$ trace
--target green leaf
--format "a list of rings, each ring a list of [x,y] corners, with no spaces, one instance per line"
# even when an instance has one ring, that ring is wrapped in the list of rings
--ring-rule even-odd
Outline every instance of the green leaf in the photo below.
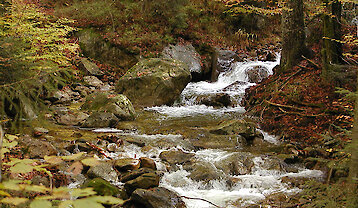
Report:
[[[31,202],[30,207],[31,208],[50,208],[52,207],[52,203],[48,201],[44,200],[35,200]]]
[[[25,186],[25,190],[31,192],[45,193],[49,191],[51,191],[51,189],[47,188],[48,187],[37,185],[30,185],[26,187]]]
[[[68,161],[75,160],[79,160],[85,153],[83,152],[82,152],[68,156],[62,156],[61,158],[64,160]]]
[[[10,168],[10,171],[13,173],[27,173],[32,172],[34,168],[32,168],[34,167],[30,165],[25,163],[19,163],[15,165]]]
[[[91,199],[102,204],[110,205],[119,204],[123,204],[124,202],[124,200],[111,196],[95,196],[91,197],[88,197]]]
[[[16,206],[26,202],[29,200],[26,198],[10,197],[8,197],[3,199],[0,202],[8,204],[11,204]]]
[[[88,158],[81,160],[82,164],[87,165],[85,166],[89,166],[93,167],[91,166],[96,166],[100,164],[100,161],[96,158],[95,158],[91,157],[93,158]]]
[[[86,188],[84,189],[73,189],[71,193],[71,196],[76,197],[84,197],[94,195],[97,193],[92,189],[94,188]]]
[[[89,198],[85,198],[83,199],[75,200],[73,204],[74,206],[74,208],[103,208],[105,207],[101,204],[97,202],[92,200]]]
[[[17,136],[8,134],[5,134],[5,138],[6,136],[7,140],[12,141],[16,140],[19,138]]]

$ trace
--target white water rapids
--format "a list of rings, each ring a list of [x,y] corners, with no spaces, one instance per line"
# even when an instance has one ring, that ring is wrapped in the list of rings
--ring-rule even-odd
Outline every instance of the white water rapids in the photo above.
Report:
[[[151,135],[141,134],[134,132],[127,133],[114,129],[108,131],[117,133],[124,136],[128,136],[139,138],[154,147],[148,151],[144,151],[139,147],[132,144],[121,147],[123,150],[110,155],[117,158],[126,157],[138,158],[143,157],[153,158],[157,165],[158,169],[165,172],[161,180],[160,185],[188,198],[197,198],[204,199],[221,207],[238,207],[252,203],[264,199],[267,195],[279,192],[290,194],[298,192],[299,188],[291,188],[280,180],[285,176],[294,177],[308,177],[319,178],[323,177],[323,172],[315,170],[308,170],[300,166],[294,167],[295,172],[290,172],[285,169],[277,169],[271,167],[266,163],[271,159],[266,155],[253,155],[252,159],[253,165],[251,172],[245,175],[233,175],[224,173],[225,177],[219,180],[201,181],[195,181],[190,178],[191,172],[180,166],[174,171],[168,171],[163,163],[159,158],[159,154],[163,151],[168,150],[182,150],[185,152],[194,153],[196,161],[200,161],[209,165],[212,169],[221,173],[221,167],[235,152],[217,149],[208,149],[196,151],[186,147],[187,144],[183,141],[183,136],[178,134],[157,134]],[[279,63],[279,58],[274,62],[263,62],[259,61],[239,62],[233,63],[230,70],[220,74],[217,82],[205,82],[189,83],[182,93],[180,100],[172,106],[162,106],[147,108],[146,111],[159,113],[161,119],[164,123],[167,119],[194,118],[198,116],[208,115],[220,117],[226,114],[235,113],[243,114],[245,110],[239,104],[247,88],[256,84],[250,83],[246,71],[251,68],[258,66],[266,68],[270,76],[274,67]],[[216,108],[198,104],[196,97],[203,95],[213,95],[211,94],[226,93],[236,102],[235,106],[230,107]],[[183,198],[188,208],[208,208],[214,206],[204,200],[190,199]],[[279,143],[275,137],[271,136],[264,132],[262,132],[266,141],[275,144]],[[235,183],[228,184],[228,178]],[[101,129],[97,132],[102,132],[107,131],[106,129]],[[162,146],[163,142],[169,146]]]

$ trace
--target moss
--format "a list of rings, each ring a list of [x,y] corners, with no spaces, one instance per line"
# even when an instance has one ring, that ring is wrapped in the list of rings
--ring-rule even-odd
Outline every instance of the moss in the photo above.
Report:
[[[108,182],[100,178],[95,178],[86,183],[83,188],[92,187],[94,190],[98,195],[107,196],[115,196],[119,194],[120,192],[120,190],[116,187]]]

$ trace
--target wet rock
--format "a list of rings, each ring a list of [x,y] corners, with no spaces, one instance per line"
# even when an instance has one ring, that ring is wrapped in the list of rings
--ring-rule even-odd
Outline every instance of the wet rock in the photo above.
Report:
[[[247,143],[246,139],[239,135],[218,135],[212,134],[214,135],[208,135],[203,137],[191,139],[190,140],[193,146],[198,149],[236,149],[237,147],[241,147],[246,145]]]
[[[150,106],[171,105],[180,95],[182,91],[191,80],[191,76],[189,71],[183,63],[172,59],[165,59],[153,58],[143,60],[138,63],[128,71],[125,75],[121,77],[116,86],[116,91],[125,95],[130,99],[135,106],[146,107]]]
[[[216,127],[210,129],[210,133],[214,134],[223,135],[240,135],[244,137],[247,141],[251,141],[255,138],[263,138],[263,137],[262,133],[256,130],[256,126],[254,123],[245,121],[246,120],[228,120],[230,121],[226,121],[222,122]]]
[[[175,193],[165,188],[161,187],[156,187],[158,188],[152,188],[148,190],[142,189],[138,189],[134,191],[130,198],[132,203],[135,204],[135,207],[148,208],[185,208],[186,206],[183,200]]]
[[[88,171],[87,172],[87,176],[91,178],[101,178],[107,181],[114,182],[118,180],[118,174],[114,169],[112,166],[112,164],[105,162],[101,162],[100,164],[90,167]]]
[[[192,180],[199,181],[203,181],[207,182],[211,180],[219,180],[224,178],[225,177],[224,173],[220,170],[217,169],[213,164],[206,162],[197,162],[192,165],[188,165],[184,166],[184,169],[191,172],[189,176]]]
[[[119,120],[113,113],[103,112],[94,112],[88,117],[82,126],[82,127],[87,128],[100,128],[111,127],[115,127]]]
[[[126,158],[122,158],[124,159],[119,159],[115,161],[115,168],[120,171],[134,170],[139,168],[140,166],[140,161],[138,159]]]
[[[223,158],[219,161],[215,161],[214,165],[215,164],[216,168],[222,170],[225,174],[236,175],[245,175],[251,173],[251,171],[254,165],[253,160],[252,162],[253,157],[250,153],[240,152],[236,152],[238,153],[233,153]]]
[[[33,131],[33,135],[37,137],[44,135],[49,133],[49,130],[41,127],[35,127]]]
[[[33,138],[27,135],[21,137],[19,141],[20,144],[23,148],[23,152],[26,152],[29,156],[31,158],[42,158],[45,156],[57,155],[58,151],[56,149],[50,142],[39,139]]]
[[[107,150],[110,152],[115,152],[119,150],[119,146],[118,145],[114,143],[111,143],[107,145]]]
[[[86,152],[88,153],[92,151],[93,149],[84,142],[79,141],[81,140],[77,140],[73,143],[72,143],[65,147],[65,149],[71,153]]]
[[[163,50],[163,57],[171,59],[175,59],[180,61],[187,65],[188,66],[192,76],[192,80],[195,81],[202,81],[203,79],[203,72],[201,68],[201,66],[200,55],[196,52],[194,47],[190,44],[191,43],[187,44],[178,43],[176,46],[170,45]]]
[[[253,83],[257,83],[261,82],[264,78],[267,78],[269,74],[268,75],[268,70],[264,67],[260,66],[256,66],[251,68],[250,68],[246,70],[246,74],[249,82]]]
[[[140,160],[140,168],[148,168],[153,170],[157,170],[156,164],[154,160],[149,158],[143,157],[142,157],[138,160]]]
[[[171,165],[178,165],[183,164],[187,162],[190,162],[190,159],[194,157],[196,155],[192,153],[188,153],[181,151],[183,150],[172,150],[170,151],[165,151],[161,152],[159,156],[163,161],[167,162]]]
[[[98,88],[104,85],[104,83],[96,77],[94,76],[85,76],[84,78],[83,76],[84,83],[88,86],[90,86]]]
[[[132,180],[146,173],[150,173],[155,171],[154,170],[147,168],[141,168],[139,169],[138,169],[125,173],[122,174],[121,177],[120,181],[123,183],[127,182],[128,181]]]
[[[145,173],[134,179],[126,182],[124,186],[126,192],[130,195],[137,189],[147,189],[159,186],[159,182],[160,178],[156,173],[152,172],[150,173]]]
[[[286,177],[282,177],[281,181],[284,183],[288,184],[292,189],[294,187],[303,188],[303,186],[306,182],[310,180],[310,178],[298,177],[294,177],[284,176]]]
[[[127,138],[124,140],[131,144],[134,144],[140,147],[144,147],[145,146],[145,142],[141,139],[139,138],[135,138],[129,137],[131,138]]]
[[[81,107],[82,110],[86,110],[92,112],[102,112],[113,113],[118,119],[122,121],[127,120],[134,120],[135,116],[135,111],[130,101],[126,96],[121,94],[117,95],[107,93],[103,92],[99,92],[90,95],[87,97],[85,102]]]
[[[231,96],[226,93],[216,93],[218,94],[198,96],[197,101],[197,103],[202,104],[209,106],[218,107],[227,107],[232,105]]]
[[[120,192],[120,190],[115,186],[114,186],[107,181],[102,179],[103,178],[95,178],[85,183],[87,184],[84,184],[83,188],[91,187],[98,195],[105,196],[115,196],[119,194]]]
[[[86,120],[89,116],[88,114],[81,112],[75,114],[71,113],[65,114],[64,115],[60,115],[57,119],[57,123],[61,125],[73,126],[82,125]]]
[[[68,108],[63,106],[58,106],[58,105],[56,106],[51,106],[51,110],[53,110],[55,115],[59,116],[60,115],[64,115],[68,113],[69,112]]]
[[[101,71],[97,65],[86,58],[81,58],[78,64],[79,68],[80,69],[86,73],[88,75],[100,76],[104,75],[103,71]]]

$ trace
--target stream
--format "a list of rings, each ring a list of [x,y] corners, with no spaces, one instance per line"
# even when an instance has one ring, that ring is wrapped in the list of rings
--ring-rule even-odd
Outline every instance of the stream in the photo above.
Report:
[[[249,81],[247,71],[255,67],[262,67],[270,76],[274,67],[279,64],[279,56],[275,62],[250,61],[246,62],[237,62],[229,64],[226,70],[219,75],[217,82],[203,82],[189,83],[182,93],[180,99],[172,106],[161,106],[146,108],[139,112],[135,121],[123,122],[119,129],[97,129],[96,132],[111,132],[125,138],[135,139],[146,144],[145,148],[132,144],[126,145],[116,152],[110,153],[112,158],[122,158],[129,157],[133,158],[148,157],[155,160],[158,170],[165,172],[159,185],[180,194],[189,208],[197,208],[216,207],[212,204],[222,207],[243,207],[264,199],[268,195],[279,192],[287,194],[293,194],[299,192],[299,188],[290,186],[282,181],[283,177],[297,178],[301,177],[321,179],[323,175],[322,171],[305,169],[302,164],[285,164],[282,159],[276,157],[272,149],[280,143],[275,137],[261,131],[264,135],[263,142],[249,146],[245,145],[236,135],[211,135],[207,129],[216,126],[221,122],[236,119],[243,119],[245,110],[240,104],[246,89],[256,84]],[[160,159],[160,154],[167,150],[178,151],[192,155],[189,163],[169,165]],[[199,98],[218,95],[223,93],[230,96],[232,103],[229,107],[212,107],[201,104]]]

